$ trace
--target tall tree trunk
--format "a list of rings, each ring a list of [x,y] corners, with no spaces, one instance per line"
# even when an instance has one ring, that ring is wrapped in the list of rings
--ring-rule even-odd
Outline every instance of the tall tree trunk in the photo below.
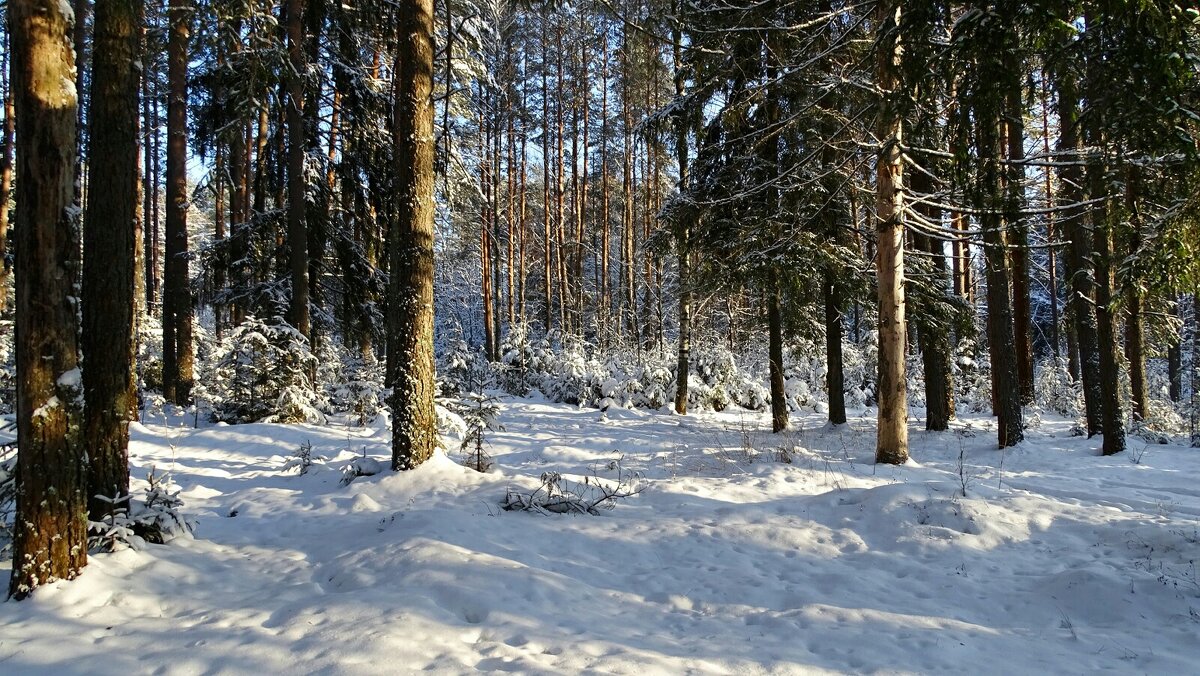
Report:
[[[823,281],[824,318],[826,353],[826,384],[828,407],[828,420],[832,425],[846,424],[845,387],[842,347],[843,329],[842,296],[833,270],[826,270]]]
[[[392,466],[395,471],[412,469],[431,457],[438,442],[434,404],[433,316],[434,241],[434,143],[432,94],[433,78],[433,0],[400,0],[396,62],[397,92],[393,138],[395,143],[397,212],[388,232],[390,266],[387,356],[387,381],[393,390],[391,406],[393,415]]]
[[[134,362],[136,225],[138,205],[138,96],[141,54],[140,35],[144,12],[142,0],[114,0],[96,5],[93,45],[95,49],[91,81],[89,155],[93,160],[92,189],[88,192],[83,232],[82,349],[86,361],[82,376],[85,401],[84,435],[88,442],[88,501],[91,521],[105,521],[120,503],[110,499],[127,497],[129,489],[128,444],[128,420],[136,401]]]
[[[877,85],[883,93],[876,124],[876,134],[881,144],[877,167],[876,189],[877,275],[879,326],[878,429],[876,463],[903,464],[908,458],[907,412],[905,371],[906,337],[904,279],[904,226],[902,136],[902,119],[895,100],[898,96],[902,48],[898,32],[901,8],[897,0],[881,0],[877,6],[877,50],[876,73]]]
[[[1022,214],[1025,202],[1024,147],[1024,99],[1020,76],[1014,76],[1006,102],[1007,164],[1005,172],[1006,191],[1005,214],[1012,274],[1013,328],[1019,396],[1021,404],[1031,404],[1034,400],[1034,365],[1031,334],[1032,324],[1028,238],[1028,224]],[[1020,72],[1021,64],[1015,53],[1009,60],[1013,75]]]
[[[1168,350],[1168,367],[1169,397],[1172,402],[1180,402],[1182,398],[1182,348],[1181,341],[1182,337],[1177,327],[1175,326],[1169,339]],[[1174,301],[1173,314],[1178,325],[1183,325],[1182,304],[1182,299],[1177,297]]]
[[[769,376],[771,397],[772,431],[777,433],[786,429],[788,425],[789,411],[786,395],[783,356],[782,315],[780,304],[780,294],[778,274],[773,266],[768,272],[767,289],[767,313],[769,337]]]
[[[1060,307],[1058,291],[1057,250],[1055,239],[1055,219],[1052,211],[1046,215],[1046,241],[1051,244],[1047,251],[1047,274],[1051,305],[1050,339],[1053,353],[1057,359],[1060,355]],[[1048,81],[1050,74],[1043,69],[1041,76],[1040,92],[1041,96],[1042,140],[1042,150],[1045,157],[1049,158],[1051,154],[1049,118],[1050,97]],[[1055,204],[1052,173],[1047,167],[1044,171],[1044,188],[1046,208],[1052,209]]]
[[[285,77],[287,88],[286,114],[288,133],[287,189],[288,193],[288,243],[291,290],[289,321],[301,334],[311,338],[309,299],[308,260],[305,183],[305,151],[307,143],[304,125],[304,76],[306,68],[303,46],[303,26],[304,0],[286,0],[287,43],[290,71]]]
[[[1125,451],[1124,413],[1120,395],[1119,373],[1120,369],[1119,351],[1113,292],[1113,256],[1112,229],[1106,202],[1092,205],[1090,210],[1093,241],[1096,299],[1097,335],[1099,359],[1103,440],[1102,452],[1105,456]],[[1105,166],[1094,162],[1086,170],[1092,198],[1097,199],[1106,196]]]
[[[976,112],[978,147],[980,162],[979,193],[987,210],[980,218],[985,248],[987,316],[987,330],[991,365],[994,414],[997,418],[998,441],[1000,449],[1015,445],[1023,439],[1017,358],[1014,350],[1007,348],[1014,344],[1014,331],[1006,241],[1001,215],[1004,197],[1001,193],[1001,173],[999,165],[1003,157],[1000,129],[1001,121],[998,112],[992,115],[985,105]]]
[[[690,361],[692,298],[691,284],[690,245],[691,224],[689,215],[684,215],[683,222],[675,224],[678,256],[679,298],[679,336],[677,357],[675,411],[682,415],[687,414]],[[678,190],[681,195],[687,190],[689,160],[687,117],[680,112],[675,119],[676,150],[679,176]],[[676,97],[682,97],[685,91],[685,76],[682,60],[683,41],[681,32],[677,26],[673,32],[674,83]],[[674,10],[678,13],[680,0],[676,0]]]
[[[149,314],[154,314],[158,298],[158,236],[159,232],[157,199],[158,195],[158,167],[157,144],[158,124],[155,104],[150,85],[152,78],[144,71],[142,81],[142,100],[145,153],[144,169],[145,175],[143,218],[143,248],[145,285],[145,311]]]
[[[214,177],[212,182],[214,198],[214,240],[219,246],[226,238],[226,223],[225,219],[226,195],[226,178],[227,174],[226,161],[227,152],[222,140],[217,138],[216,143]],[[217,259],[213,264],[213,285],[215,294],[219,294],[225,289],[227,273],[223,260]],[[223,303],[214,300],[212,304],[215,333],[218,340],[222,337],[226,322],[224,318],[225,307]]]
[[[485,118],[484,106],[486,98],[481,84],[477,103],[480,107],[478,146],[480,193],[481,194],[479,232],[481,284],[480,289],[483,310],[484,338],[484,350],[487,360],[494,360],[496,338],[493,321],[494,317],[491,265],[491,220],[494,216],[491,191],[492,183],[490,176],[491,169],[490,148],[490,126]]]
[[[1103,436],[1102,451],[1103,455],[1112,455],[1125,450],[1124,413],[1120,393],[1120,368],[1117,321],[1114,294],[1114,258],[1112,224],[1109,212],[1107,167],[1103,155],[1093,154],[1088,159],[1086,174],[1091,200],[1100,200],[1090,207],[1093,252],[1092,257],[1095,274],[1095,295],[1097,338]],[[1105,148],[1107,140],[1101,128],[1099,116],[1105,113],[1099,103],[1104,97],[1102,91],[1109,84],[1098,81],[1094,61],[1089,61],[1084,71],[1085,91],[1089,108],[1085,131],[1088,144],[1094,148]],[[1092,26],[1093,20],[1090,7],[1085,14],[1085,22]]]
[[[0,145],[0,313],[7,311],[7,291],[8,281],[11,270],[7,244],[9,225],[9,203],[12,187],[13,165],[15,134],[15,116],[12,86],[10,79],[11,29],[4,31],[4,52],[0,60],[0,77],[3,81],[3,104],[4,114],[2,147]]]
[[[601,345],[607,348],[610,333],[609,324],[611,320],[611,284],[609,267],[611,258],[610,245],[610,206],[608,152],[608,121],[609,77],[608,73],[609,47],[607,30],[601,30],[601,41],[602,46],[601,63],[601,130],[600,134],[601,200],[600,218],[601,224],[601,240],[598,253],[599,259],[600,283],[597,291],[600,295],[601,319]]]
[[[70,266],[78,247],[78,231],[72,207],[74,195],[77,122],[77,101],[73,73],[70,9],[66,4],[41,0],[12,0],[8,5],[15,113],[22,122],[16,132],[17,181],[16,198],[16,337],[18,460],[10,597],[24,599],[37,587],[58,580],[76,578],[87,562],[87,453],[81,438],[80,384],[78,368],[76,296],[77,271]]]
[[[1072,241],[1066,252],[1066,271],[1069,281],[1070,298],[1067,305],[1073,320],[1080,372],[1085,400],[1087,432],[1089,436],[1100,433],[1102,424],[1099,347],[1097,341],[1096,313],[1094,303],[1094,281],[1088,260],[1091,250],[1091,242],[1087,232],[1082,206],[1084,175],[1079,165],[1080,155],[1078,93],[1073,73],[1055,72],[1055,88],[1058,93],[1056,110],[1059,120],[1058,151],[1064,162],[1059,169],[1060,203],[1067,205],[1059,223],[1064,237]]]
[[[1127,170],[1125,185],[1126,209],[1129,217],[1128,230],[1127,253],[1133,261],[1126,284],[1125,356],[1129,364],[1133,420],[1144,421],[1148,414],[1148,387],[1146,369],[1144,326],[1144,301],[1137,288],[1141,285],[1141,277],[1136,261],[1136,256],[1142,246],[1141,233],[1142,221],[1140,211],[1141,172],[1139,167],[1131,165]]]
[[[168,105],[167,209],[165,246],[163,331],[164,355],[163,363],[164,397],[182,407],[190,404],[193,379],[193,357],[192,298],[189,285],[187,213],[188,203],[186,166],[187,156],[187,96],[188,43],[193,9],[190,0],[170,0],[170,27],[168,49],[168,82],[170,91]]]
[[[248,282],[246,277],[247,267],[244,261],[247,248],[246,243],[249,215],[249,156],[247,152],[246,133],[248,125],[237,123],[234,128],[229,146],[229,166],[233,186],[230,212],[229,243],[230,260],[226,264],[229,268],[230,281],[240,294],[246,293]],[[244,298],[238,297],[229,308],[229,324],[234,327],[239,326],[246,318],[246,302]]]
[[[946,431],[955,413],[954,397],[953,360],[949,318],[931,308],[916,307],[914,315],[919,349],[924,373],[926,409],[926,430],[931,431]],[[914,231],[909,238],[915,248],[930,260],[929,282],[936,290],[937,295],[944,296],[949,293],[950,280],[943,251],[943,241]],[[922,172],[914,172],[912,179],[912,191],[917,195],[929,194],[934,190],[930,178]],[[926,205],[918,205],[917,208],[930,223],[938,223],[941,219],[941,211]]]
[[[553,253],[551,244],[553,229],[553,223],[551,214],[550,161],[551,134],[550,127],[548,74],[549,64],[549,53],[548,12],[543,9],[541,27],[542,48],[541,71],[542,113],[543,215],[543,278],[544,328],[547,335],[551,332],[553,324],[553,278],[552,269]]]

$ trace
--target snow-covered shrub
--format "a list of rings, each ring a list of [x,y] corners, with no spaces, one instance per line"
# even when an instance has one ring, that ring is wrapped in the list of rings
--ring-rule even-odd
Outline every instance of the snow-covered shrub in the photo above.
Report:
[[[155,543],[165,543],[182,535],[189,534],[194,530],[195,523],[184,518],[179,511],[184,502],[178,496],[180,489],[174,485],[169,473],[157,474],[153,466],[147,477],[148,484],[142,506],[134,511],[133,518],[135,532],[147,541]]]
[[[493,365],[489,364],[481,350],[472,350],[465,341],[459,340],[453,342],[438,367],[439,389],[443,397],[455,397],[464,392],[482,391],[484,387],[491,386],[493,378]]]
[[[161,392],[162,386],[163,366],[162,327],[159,319],[150,314],[142,314],[138,320],[137,351],[136,365],[139,390]]]
[[[612,510],[617,501],[635,496],[645,489],[642,474],[622,467],[622,458],[618,457],[606,464],[606,469],[614,473],[613,479],[600,479],[596,470],[591,477],[584,477],[582,482],[568,480],[557,472],[547,472],[540,475],[541,487],[530,493],[525,493],[509,488],[501,505],[505,511],[530,511],[542,514],[599,514],[601,509]]]
[[[300,445],[294,453],[292,457],[288,459],[283,468],[284,473],[293,469],[297,469],[297,474],[300,476],[306,475],[313,464],[312,444],[310,440],[306,440],[305,443]]]
[[[955,363],[957,367],[956,385],[958,390],[956,404],[959,410],[979,413],[991,410],[991,382],[989,362],[987,354],[981,354],[976,360],[976,344],[967,338],[959,342],[955,354]]]
[[[1060,357],[1041,362],[1035,369],[1035,391],[1039,404],[1049,410],[1062,416],[1074,419],[1082,415],[1083,407],[1082,390],[1080,384],[1071,379],[1065,359]]]
[[[385,406],[386,390],[383,383],[384,377],[384,364],[374,358],[350,357],[344,360],[340,376],[334,380],[326,381],[332,383],[329,387],[329,401],[333,410],[352,414],[359,425],[364,425],[379,415]]]
[[[17,458],[16,447],[14,443],[0,445],[0,555],[5,554],[10,546],[12,533],[11,529],[15,512],[16,486],[15,473]]]
[[[135,538],[141,539],[134,533],[134,522],[128,515],[126,507],[117,505],[127,503],[131,496],[120,497],[96,496],[101,500],[111,505],[108,515],[100,522],[88,520],[88,545],[89,551],[96,551],[115,552],[134,546]]]
[[[364,476],[373,476],[384,472],[384,464],[378,460],[366,456],[364,450],[364,455],[357,457],[343,467],[343,474],[339,485],[346,486],[353,482],[356,478]]]
[[[325,419],[319,408],[323,402],[312,380],[316,372],[317,360],[311,353],[307,339],[278,316],[268,322],[249,316],[245,321],[227,334],[214,351],[209,382],[214,418],[227,422],[320,422]]]
[[[145,496],[140,505],[128,507],[132,500],[131,494],[118,498],[101,498],[113,506],[104,521],[95,522],[89,521],[89,550],[113,552],[129,548],[139,549],[147,542],[163,544],[193,531],[195,523],[182,516],[179,510],[184,502],[178,497],[179,489],[171,483],[170,473],[159,474],[153,466],[148,475]]]
[[[14,339],[13,322],[9,320],[0,321],[0,415],[9,414],[15,412],[16,378]],[[1,288],[0,293],[5,292]]]

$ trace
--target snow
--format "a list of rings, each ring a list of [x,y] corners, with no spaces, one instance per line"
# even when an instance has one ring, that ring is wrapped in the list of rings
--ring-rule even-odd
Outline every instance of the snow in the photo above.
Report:
[[[819,415],[800,416],[785,437],[771,435],[767,415],[736,410],[685,416],[610,408],[608,413],[532,400],[505,399],[489,448],[497,469],[479,475],[441,454],[411,473],[388,472],[390,434],[384,426],[246,424],[201,429],[131,424],[135,498],[150,465],[172,472],[188,515],[199,520],[194,539],[92,557],[81,579],[40,588],[28,601],[0,603],[0,666],[4,673],[374,673],[508,671],[533,674],[910,673],[1191,673],[1200,657],[1200,582],[1192,562],[1200,557],[1200,452],[1177,444],[1133,446],[1141,455],[1096,456],[1097,441],[1069,436],[1074,422],[1044,414],[1019,447],[996,452],[990,418],[968,417],[946,433],[926,433],[915,419],[910,435],[914,463],[900,467],[873,465],[874,411],[862,411],[845,426],[829,427]],[[499,509],[507,489],[533,491],[546,471],[580,481],[621,455],[624,468],[641,472],[649,488],[599,516],[542,516]],[[339,470],[365,456],[382,471],[341,486]],[[318,464],[304,476],[282,468],[306,440]]]

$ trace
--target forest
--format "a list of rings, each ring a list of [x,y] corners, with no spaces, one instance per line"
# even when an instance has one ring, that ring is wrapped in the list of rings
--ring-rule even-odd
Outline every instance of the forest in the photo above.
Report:
[[[1200,496],[1192,486],[1200,457],[1200,8],[1171,0],[861,0],[8,0],[2,4],[0,203],[0,569],[9,573],[0,655],[21,673],[90,672],[115,649],[100,674],[161,665],[167,673],[466,671],[711,673],[1188,672],[1200,657],[1190,635],[1200,620]],[[234,656],[239,631],[258,651]]]

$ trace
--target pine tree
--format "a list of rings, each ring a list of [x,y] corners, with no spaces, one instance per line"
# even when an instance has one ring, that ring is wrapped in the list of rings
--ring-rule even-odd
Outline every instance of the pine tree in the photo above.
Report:
[[[399,4],[398,40],[396,50],[396,90],[394,131],[397,210],[388,230],[388,252],[391,274],[388,292],[387,383],[391,386],[393,423],[392,468],[397,471],[415,468],[433,455],[437,440],[434,398],[433,329],[433,238],[434,152],[432,92],[433,80],[433,0],[405,0]]]
[[[16,132],[17,176],[16,213],[16,327],[18,463],[12,571],[8,595],[21,600],[44,583],[76,577],[87,562],[86,452],[81,439],[81,395],[76,338],[77,320],[75,301],[78,270],[72,268],[79,247],[78,224],[72,210],[75,180],[77,98],[73,80],[72,22],[67,4],[42,0],[13,0],[8,6],[11,33],[13,88],[16,116],[22,121]]]
[[[142,0],[116,0],[97,4],[94,22],[94,57],[91,78],[89,152],[92,168],[84,220],[83,244],[84,248],[82,295],[85,415],[84,433],[89,442],[89,510],[92,521],[103,521],[113,506],[111,499],[128,495],[128,414],[136,408],[134,361],[135,298],[138,192],[138,106],[141,29],[144,13]]]

